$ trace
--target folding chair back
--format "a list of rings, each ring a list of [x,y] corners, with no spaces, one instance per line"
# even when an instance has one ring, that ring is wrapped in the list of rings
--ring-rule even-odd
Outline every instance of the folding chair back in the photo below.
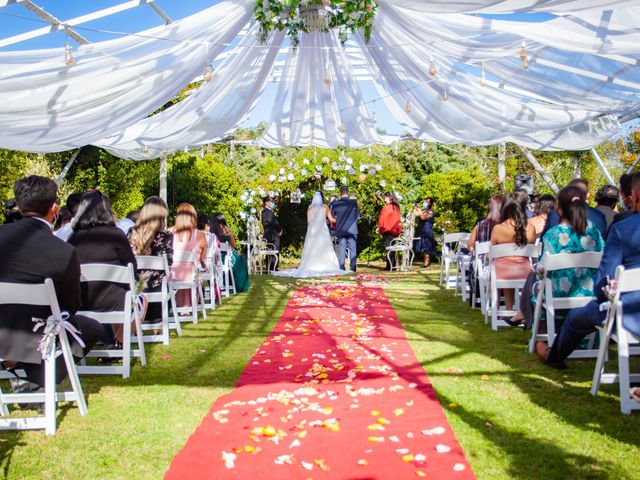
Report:
[[[507,257],[524,257],[528,258],[530,263],[540,255],[540,246],[531,244],[521,247],[509,242],[508,244],[491,245],[488,256],[490,263],[490,289],[491,329],[496,330],[502,326],[509,326],[499,317],[513,316],[517,311],[519,298],[518,294],[526,282],[526,278],[520,279],[498,279],[494,262],[497,259]],[[502,289],[515,289],[515,302],[512,310],[506,310],[506,308],[500,308],[500,296],[499,291]]]
[[[555,339],[556,331],[556,310],[569,310],[582,307],[592,300],[594,296],[568,297],[558,297],[554,295],[552,282],[548,273],[566,269],[589,268],[595,269],[599,267],[602,256],[602,252],[591,252],[551,254],[546,252],[544,258],[544,274],[538,294],[535,308],[531,335],[528,348],[531,353],[535,350],[535,342],[540,341],[546,341],[550,347]],[[569,358],[593,358],[597,357],[597,351],[592,348],[596,337],[592,336],[588,349],[574,351]],[[539,333],[540,327],[541,310],[545,310],[547,333]]]
[[[222,266],[223,264],[223,271],[221,289],[222,295],[228,298],[230,294],[236,294],[235,281],[231,260],[232,250],[228,242],[220,243],[220,250],[223,255]]]
[[[464,232],[454,233],[444,234],[440,264],[441,268],[440,275],[440,285],[442,285],[444,280],[445,288],[455,288],[457,284],[457,276],[451,275],[451,267],[457,265],[458,251],[465,246],[471,234]]]
[[[169,268],[166,255],[160,256],[136,256],[137,267],[139,271],[156,271],[164,273],[161,284],[160,291],[154,292],[144,292],[144,295],[147,299],[149,303],[161,303],[161,315],[160,322],[156,323],[145,322],[141,324],[142,332],[162,330],[162,334],[147,334],[142,337],[144,342],[161,342],[165,345],[169,345],[170,335],[170,330],[175,329],[179,337],[182,333],[180,323],[175,320],[175,317],[169,318],[169,311],[170,303],[172,298],[169,292],[167,272]]]
[[[184,263],[190,265],[191,271],[191,278],[186,280],[177,280],[174,278],[169,282],[174,310],[173,314],[176,321],[181,321],[180,313],[190,313],[190,319],[194,324],[198,323],[198,311],[199,301],[203,316],[206,320],[206,309],[200,275],[199,261],[193,252],[176,250],[173,255],[173,263]],[[191,306],[178,306],[175,297],[176,292],[181,290],[189,290],[191,301]],[[189,319],[188,315],[185,319]]]
[[[113,324],[122,325],[123,331],[122,349],[93,349],[86,357],[115,358],[122,358],[122,365],[92,365],[88,366],[85,362],[77,367],[78,373],[83,374],[120,374],[125,378],[130,377],[131,357],[140,357],[142,366],[146,366],[146,359],[142,334],[141,323],[138,313],[138,309],[134,306],[135,282],[134,269],[132,263],[126,266],[103,264],[82,264],[81,269],[81,282],[107,282],[120,284],[126,286],[123,310],[104,312],[100,312],[88,310],[79,311],[78,314],[89,316],[103,324]],[[138,349],[131,349],[132,336],[131,328],[132,318],[136,334]]]
[[[479,302],[481,311],[485,316],[485,321],[488,319],[488,311],[487,307],[488,303],[488,298],[487,285],[489,284],[488,271],[486,267],[487,257],[492,243],[488,241],[476,243],[474,249],[474,256],[472,266],[477,281],[477,285],[472,296],[472,306],[476,306]]]
[[[218,246],[214,247],[209,247],[207,250],[204,261],[206,266],[206,271],[201,273],[201,279],[203,287],[204,300],[206,307],[215,310],[216,306],[216,296],[220,297],[218,275],[216,271],[216,254],[218,251]]]
[[[630,374],[629,355],[640,355],[640,337],[633,335],[625,329],[623,324],[624,306],[620,296],[625,293],[640,291],[640,268],[626,270],[624,266],[619,266],[616,270],[615,280],[617,281],[617,288],[614,298],[609,307],[604,327],[600,329],[601,337],[600,345],[592,383],[591,394],[596,396],[598,392],[600,383],[619,383],[620,403],[620,409],[623,414],[630,414],[632,410],[640,410],[640,404],[631,398],[629,391],[632,383],[640,382],[640,374]],[[605,372],[605,366],[607,359],[608,346],[611,339],[618,343],[618,372]],[[615,327],[616,334],[612,333]]]
[[[77,402],[81,417],[86,415],[88,411],[69,343],[64,326],[55,337],[55,344],[51,350],[51,354],[45,357],[45,393],[17,393],[5,394],[0,389],[0,430],[44,429],[47,435],[54,435],[56,431],[56,405],[58,401]],[[46,279],[43,284],[30,284],[0,283],[0,305],[16,305],[49,306],[52,317],[60,323],[63,319],[58,303],[52,279]],[[7,405],[17,404],[44,403],[44,416],[10,418]],[[56,358],[59,354],[63,356],[73,390],[64,392],[56,392]]]

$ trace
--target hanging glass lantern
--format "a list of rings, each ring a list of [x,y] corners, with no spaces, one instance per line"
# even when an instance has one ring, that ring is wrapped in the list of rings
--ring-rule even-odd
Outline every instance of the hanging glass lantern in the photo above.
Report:
[[[290,203],[295,204],[300,204],[301,202],[301,192],[299,188],[296,188],[291,192],[290,197]]]
[[[435,64],[432,58],[430,58],[429,61],[429,67],[428,72],[431,77],[435,77],[437,74],[437,72]]]
[[[205,82],[210,82],[213,78],[213,67],[209,64],[207,65],[206,65],[204,69],[203,78]]]
[[[71,48],[71,46],[67,43],[66,42],[64,49],[64,61],[67,66],[71,66],[75,64],[75,61],[72,55]]]

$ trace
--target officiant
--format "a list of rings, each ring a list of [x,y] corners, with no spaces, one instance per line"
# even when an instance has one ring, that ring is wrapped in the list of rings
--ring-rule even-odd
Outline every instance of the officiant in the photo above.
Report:
[[[263,226],[264,236],[267,242],[273,245],[275,250],[280,251],[280,239],[283,231],[274,211],[275,205],[272,198],[269,196],[263,197],[263,209],[261,213],[261,221]],[[278,270],[279,260],[279,252],[276,265],[274,270]],[[267,266],[268,271],[272,270],[269,262]]]

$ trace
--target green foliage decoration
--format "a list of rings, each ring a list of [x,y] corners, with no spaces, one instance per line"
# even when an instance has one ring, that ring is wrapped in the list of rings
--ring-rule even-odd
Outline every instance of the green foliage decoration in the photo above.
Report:
[[[320,7],[330,12],[328,29],[338,29],[341,42],[345,43],[350,35],[361,29],[367,42],[370,38],[378,5],[376,0],[258,0],[254,7],[254,13],[255,19],[260,25],[259,37],[262,42],[266,41],[270,33],[275,30],[281,31],[286,30],[294,47],[298,46],[300,32],[308,32],[301,15],[302,10],[313,7]]]

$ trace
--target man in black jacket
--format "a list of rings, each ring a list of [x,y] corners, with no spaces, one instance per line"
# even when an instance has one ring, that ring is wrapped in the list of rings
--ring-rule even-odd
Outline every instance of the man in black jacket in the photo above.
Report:
[[[360,217],[360,212],[356,199],[349,199],[349,188],[343,185],[340,189],[341,198],[334,203],[331,209],[333,214],[336,219],[336,227],[335,234],[339,242],[339,249],[338,258],[340,269],[344,271],[346,260],[346,250],[349,249],[349,261],[351,272],[356,272],[358,227],[357,223]]]
[[[55,237],[52,232],[52,225],[58,212],[56,183],[50,179],[33,175],[19,180],[15,183],[14,190],[17,203],[24,218],[16,223],[0,226],[0,282],[33,284],[42,283],[47,277],[53,280],[60,308],[71,315],[68,321],[77,327],[86,346],[84,350],[69,336],[74,356],[80,358],[89,351],[101,335],[102,327],[100,323],[90,318],[74,315],[80,306],[80,266],[74,247]],[[44,363],[37,349],[43,331],[33,332],[33,318],[46,319],[51,313],[49,308],[25,305],[3,305],[0,309],[0,358],[4,359],[3,368],[25,370],[27,382],[11,382],[15,390],[33,391],[44,385]],[[68,374],[61,355],[56,362],[56,382],[60,382]]]
[[[264,232],[264,236],[267,242],[274,245],[276,251],[280,252],[280,240],[282,233],[282,229],[275,214],[273,200],[271,197],[268,196],[263,198],[263,209],[261,213],[261,219]],[[267,270],[271,270],[271,265],[267,264]],[[278,264],[279,262],[279,253],[278,255]],[[276,264],[275,270],[278,269]]]

